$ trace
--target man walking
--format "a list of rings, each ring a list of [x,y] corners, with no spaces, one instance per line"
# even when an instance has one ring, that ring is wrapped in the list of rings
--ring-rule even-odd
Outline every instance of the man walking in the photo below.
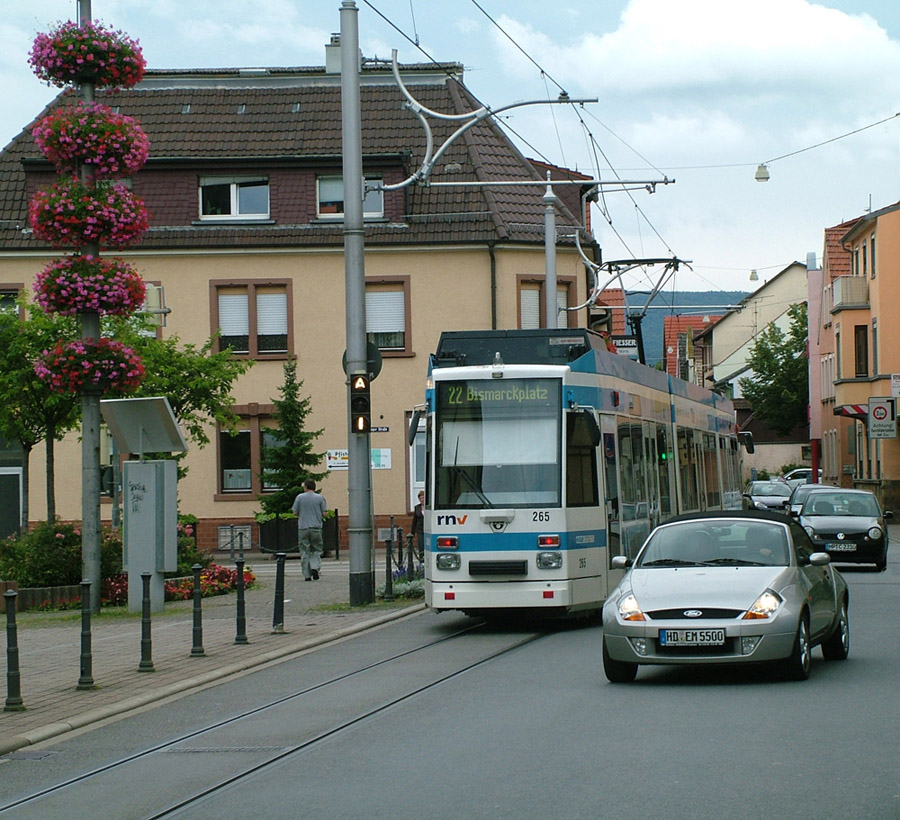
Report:
[[[325,500],[322,495],[316,492],[315,480],[307,479],[304,483],[305,491],[297,495],[291,509],[298,517],[298,542],[301,555],[301,566],[305,581],[318,580],[323,548],[323,516],[327,508]]]

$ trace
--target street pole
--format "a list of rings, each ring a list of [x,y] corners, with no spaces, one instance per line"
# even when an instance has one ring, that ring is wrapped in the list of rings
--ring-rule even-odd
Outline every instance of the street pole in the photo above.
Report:
[[[101,593],[100,529],[100,390],[85,388],[81,394],[82,423],[82,577],[90,583],[90,611],[94,614],[100,613]],[[100,338],[100,318],[99,313],[88,311],[79,313],[82,340],[96,340]],[[79,0],[79,24],[84,25],[92,22],[91,0]],[[87,103],[94,102],[94,86],[92,82],[82,82],[81,87],[81,98]],[[99,242],[91,241],[79,251],[95,258],[99,255]],[[81,169],[82,180],[89,185],[93,184],[94,174],[90,166],[83,165]]]
[[[367,374],[363,208],[364,182],[362,156],[359,55],[358,11],[354,0],[343,0],[340,11],[342,116],[342,153],[343,165],[346,332],[348,389],[347,396],[348,418],[348,485],[350,565],[349,586],[350,604],[354,606],[372,603],[375,599],[375,581],[372,542],[370,439],[368,430],[361,433],[354,432],[350,420],[350,382],[355,374]]]
[[[547,172],[547,184],[546,191],[542,199],[545,206],[545,288],[545,328],[556,328],[558,324],[556,248],[556,220],[555,209],[560,202],[553,192],[550,182],[550,172]]]

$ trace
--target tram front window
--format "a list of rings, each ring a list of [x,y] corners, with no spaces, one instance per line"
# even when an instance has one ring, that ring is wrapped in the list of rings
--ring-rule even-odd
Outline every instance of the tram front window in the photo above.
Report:
[[[438,454],[435,487],[436,508],[551,507],[560,505],[560,382],[552,379],[440,381],[437,386]]]

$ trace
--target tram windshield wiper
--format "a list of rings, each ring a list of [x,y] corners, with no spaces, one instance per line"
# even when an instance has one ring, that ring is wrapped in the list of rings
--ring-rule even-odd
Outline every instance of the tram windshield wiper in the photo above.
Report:
[[[488,508],[494,508],[495,506],[489,499],[475,480],[462,468],[458,466],[457,461],[459,445],[459,438],[457,437],[456,442],[456,446],[454,454],[454,462],[451,466],[455,473],[462,478],[463,478],[470,488],[477,496],[484,506]]]

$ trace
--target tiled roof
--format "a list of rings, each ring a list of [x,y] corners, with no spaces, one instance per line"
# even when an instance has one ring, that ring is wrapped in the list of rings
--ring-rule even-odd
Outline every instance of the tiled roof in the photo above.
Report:
[[[850,251],[843,246],[842,239],[849,230],[861,219],[857,218],[826,229],[824,233],[824,245],[823,268],[829,282],[840,276],[851,275],[851,258]]]
[[[147,180],[156,169],[192,168],[207,173],[226,164],[231,173],[243,168],[330,168],[341,173],[341,92],[339,78],[320,69],[271,69],[261,78],[236,69],[216,71],[150,72],[136,89],[113,93],[97,92],[97,100],[138,119],[151,141],[150,161],[134,178],[134,190],[141,192],[142,173]],[[366,225],[366,244],[481,243],[489,241],[543,243],[544,207],[542,186],[464,188],[412,185],[403,192],[402,218]],[[384,168],[410,176],[422,162],[427,138],[417,116],[402,106],[406,98],[383,69],[363,76],[361,87],[362,138],[365,169]],[[168,225],[151,214],[151,227],[140,247],[179,247],[227,245],[269,246],[289,244],[342,245],[341,225],[310,223],[236,226]],[[430,182],[545,179],[494,123],[487,121],[468,129],[444,154],[430,177]],[[0,155],[0,248],[39,249],[44,246],[23,230],[28,210],[22,161],[43,162],[27,127]],[[411,93],[425,108],[454,115],[482,107],[457,78],[459,66],[451,64],[435,67],[405,66],[402,73]],[[579,220],[565,203],[576,205],[581,186],[571,186],[577,195],[560,196],[556,227],[563,243]],[[431,120],[436,150],[459,126],[459,121]],[[48,108],[61,104],[62,94]]]
[[[710,327],[721,318],[721,314],[681,315],[669,315],[664,317],[664,329],[663,354],[666,365],[666,371],[672,375],[677,375],[678,359],[678,339],[681,334],[685,333],[690,329],[704,329]]]

